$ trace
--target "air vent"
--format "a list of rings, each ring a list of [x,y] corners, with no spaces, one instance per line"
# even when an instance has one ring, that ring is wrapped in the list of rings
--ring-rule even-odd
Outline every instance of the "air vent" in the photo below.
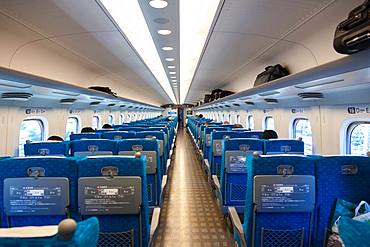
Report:
[[[220,106],[218,107],[222,109],[223,107],[224,106]]]
[[[95,106],[100,104],[100,102],[96,101],[90,103],[91,106]]]
[[[281,92],[278,91],[270,91],[261,93],[257,94],[260,96],[266,96],[278,94]]]
[[[34,95],[30,93],[14,92],[10,92],[6,93],[2,93],[1,95],[1,98],[7,100],[24,101],[26,101],[30,99],[30,98]]]
[[[255,103],[250,101],[245,101],[245,104],[250,105],[255,105]]]
[[[116,105],[115,103],[111,103],[107,105],[110,107],[112,107]]]
[[[65,99],[61,99],[59,103],[63,105],[70,105],[72,104],[77,100],[72,98],[67,98]]]
[[[301,99],[306,101],[313,100],[323,99],[324,97],[322,93],[306,92],[308,93],[299,93],[298,95]]]
[[[121,108],[126,107],[126,105],[120,105]]]
[[[265,99],[264,99],[267,104],[277,104],[278,102],[278,100],[276,99],[267,98]]]
[[[232,105],[239,107],[241,105],[239,104],[235,103]]]
[[[134,106],[128,106],[128,108],[132,108]]]
[[[80,95],[81,94],[75,93],[65,92],[61,92],[53,91],[55,92],[51,92],[58,95],[71,96],[69,97],[73,96],[71,97],[76,97]]]
[[[225,105],[225,107],[230,108],[230,105]]]

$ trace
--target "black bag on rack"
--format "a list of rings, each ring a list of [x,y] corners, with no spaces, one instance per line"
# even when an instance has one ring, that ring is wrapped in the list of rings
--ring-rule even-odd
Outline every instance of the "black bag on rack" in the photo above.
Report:
[[[220,89],[214,89],[214,91],[213,89],[211,93],[213,100],[215,100],[219,99],[220,93],[224,90]]]
[[[205,94],[204,99],[204,103],[208,103],[212,101],[213,101],[212,95],[210,94]]]
[[[109,87],[95,86],[90,86],[92,87],[87,87],[90,89],[106,93],[111,95],[115,97],[117,97],[117,93],[113,92]]]
[[[289,74],[288,70],[281,65],[279,64],[277,64],[273,66],[267,66],[265,69],[265,71],[257,75],[256,79],[254,83],[254,86],[258,86],[267,82],[272,81],[279,78],[289,75]]]
[[[370,47],[370,0],[366,0],[363,4],[354,9],[349,13],[348,18],[339,24],[336,29],[334,39],[333,45],[335,50],[339,53],[346,54],[351,54],[366,49]]]

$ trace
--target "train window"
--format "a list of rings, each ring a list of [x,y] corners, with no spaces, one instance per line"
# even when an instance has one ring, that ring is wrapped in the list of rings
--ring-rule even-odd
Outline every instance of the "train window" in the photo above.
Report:
[[[231,123],[232,117],[230,113],[228,116],[228,121],[230,125]]]
[[[225,116],[226,115],[222,114],[222,120],[220,121],[224,122],[225,118]]]
[[[269,116],[268,115],[265,119],[265,120],[264,124],[265,130],[274,130],[274,121],[273,117]]]
[[[119,124],[122,124],[124,121],[124,115],[122,114],[120,114],[119,119]]]
[[[301,137],[303,142],[304,142],[304,153],[308,155],[313,153],[313,149],[312,134],[311,126],[309,120],[304,118],[298,118],[294,120],[293,125],[293,138],[297,138]]]
[[[92,122],[92,128],[95,129],[99,129],[100,127],[100,117],[96,115],[94,117],[93,115]]]
[[[354,122],[348,127],[347,132],[347,153],[349,154],[360,155],[365,155],[369,150],[370,152],[370,122]]]
[[[127,117],[127,122],[130,123],[131,121],[131,114],[128,114]]]
[[[109,115],[108,118],[108,124],[113,125],[114,125],[114,116],[113,115]]]
[[[240,115],[237,115],[236,119],[236,123],[239,124],[240,124]]]
[[[67,121],[66,126],[65,140],[69,140],[70,135],[73,133],[78,133],[79,131],[79,121],[77,117],[68,117]]]
[[[254,119],[252,115],[249,115],[247,118],[247,120],[246,127],[252,130],[254,130]]]
[[[136,121],[136,113],[134,113],[132,117],[132,121]]]
[[[24,156],[24,144],[28,141],[42,141],[44,140],[45,132],[45,127],[43,121],[39,119],[25,119],[21,124],[20,128],[19,143],[19,156]]]

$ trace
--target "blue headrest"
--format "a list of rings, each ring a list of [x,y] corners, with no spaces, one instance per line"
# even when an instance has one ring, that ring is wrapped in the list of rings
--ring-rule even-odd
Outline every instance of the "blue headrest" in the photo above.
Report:
[[[111,132],[102,133],[101,137],[104,139],[118,140],[123,139],[128,139],[137,137],[135,132],[119,131],[109,131]]]
[[[75,152],[95,152],[106,151],[110,151],[114,154],[118,153],[117,152],[117,142],[113,140],[97,139],[89,139],[87,140],[76,140],[71,142],[70,145],[71,149],[71,153],[73,156]]]
[[[292,154],[304,154],[304,142],[299,140],[287,139],[271,139],[273,140],[268,140],[265,145],[266,149],[266,151],[265,149],[266,154],[285,154],[283,153]]]
[[[100,134],[96,133],[79,133],[77,134],[72,134],[70,135],[70,139],[71,141],[75,140],[86,139],[96,139],[100,138]]]
[[[222,143],[223,143],[223,149],[224,151],[231,150],[236,150],[247,151],[251,150],[255,151],[259,151],[263,152],[264,148],[264,141],[256,139],[248,138],[237,138],[235,139],[224,139]]]
[[[26,156],[35,155],[39,155],[43,156],[50,155],[59,155],[68,156],[69,148],[69,142],[57,141],[47,141],[43,142],[36,142],[24,144],[24,152]]]
[[[123,140],[118,142],[118,152],[121,151],[136,151],[135,148],[139,148],[138,149],[142,148],[142,151],[155,151],[159,152],[159,148],[158,143],[156,140],[146,139],[126,139],[128,140]]]
[[[141,132],[136,132],[136,137],[139,138],[147,138],[149,136],[154,136],[159,140],[164,140],[164,132],[162,131],[143,131]]]

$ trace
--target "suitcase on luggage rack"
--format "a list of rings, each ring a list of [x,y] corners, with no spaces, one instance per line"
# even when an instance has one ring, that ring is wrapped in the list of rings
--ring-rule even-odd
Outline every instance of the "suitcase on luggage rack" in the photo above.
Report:
[[[333,45],[335,50],[339,53],[346,54],[352,54],[368,48],[370,47],[370,0],[366,0],[363,4],[354,9],[349,13],[348,18],[340,23],[337,27],[335,33]]]
[[[274,80],[289,75],[289,73],[287,69],[281,65],[279,64],[277,64],[273,66],[267,66],[263,72],[257,75],[256,79],[254,83],[254,87]]]

